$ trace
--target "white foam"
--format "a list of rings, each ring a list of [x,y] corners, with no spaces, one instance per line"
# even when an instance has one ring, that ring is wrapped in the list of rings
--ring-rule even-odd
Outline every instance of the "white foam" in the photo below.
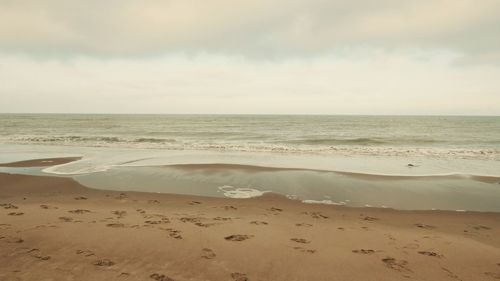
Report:
[[[109,170],[113,165],[109,165],[105,164],[97,165],[91,161],[93,160],[88,158],[87,159],[83,159],[68,163],[48,167],[42,170],[43,172],[52,174],[63,175],[76,175],[92,173],[101,172]]]
[[[345,202],[335,202],[331,200],[304,200],[301,202],[309,204],[321,204],[334,205],[338,205],[340,206],[345,205]]]
[[[223,192],[224,196],[231,198],[237,198],[241,199],[257,197],[261,196],[265,193],[270,191],[261,191],[256,189],[250,188],[239,188],[228,185],[224,185],[217,188],[222,192]]]

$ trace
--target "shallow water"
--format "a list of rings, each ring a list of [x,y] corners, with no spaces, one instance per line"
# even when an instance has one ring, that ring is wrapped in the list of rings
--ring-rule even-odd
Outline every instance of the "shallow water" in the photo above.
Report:
[[[105,172],[76,176],[76,180],[89,187],[124,191],[142,191],[223,197],[244,198],[259,196],[266,192],[272,192],[284,195],[292,199],[305,200],[311,203],[320,203],[362,207],[366,206],[412,210],[429,210],[434,209],[457,210],[492,211],[500,212],[500,185],[496,182],[484,182],[461,176],[406,177],[362,176],[323,171],[291,169],[266,169],[262,167],[254,168],[246,166],[238,166],[225,169],[219,166],[214,168],[213,165],[198,165],[193,169],[175,165],[158,167],[120,167],[111,169]]]

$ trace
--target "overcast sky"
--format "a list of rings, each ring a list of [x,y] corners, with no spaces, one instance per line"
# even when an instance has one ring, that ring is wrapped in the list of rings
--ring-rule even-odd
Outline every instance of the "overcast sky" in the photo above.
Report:
[[[330,0],[216,1],[164,0],[160,1],[98,0],[72,1],[68,0],[0,0],[0,112],[147,113],[243,113],[348,114],[455,114],[500,115],[500,0],[426,0],[412,1],[392,0],[338,1]]]

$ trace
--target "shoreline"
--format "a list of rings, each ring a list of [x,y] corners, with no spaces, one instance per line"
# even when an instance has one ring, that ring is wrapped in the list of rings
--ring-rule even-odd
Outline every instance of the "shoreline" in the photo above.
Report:
[[[141,166],[117,166],[101,172],[78,175],[65,175],[93,189],[105,190],[150,192],[195,195],[214,197],[242,198],[257,197],[268,192],[274,193],[308,203],[335,205],[344,205],[350,207],[370,207],[391,208],[399,210],[435,210],[500,212],[498,203],[500,199],[496,177],[486,177],[459,175],[439,176],[384,176],[312,169],[280,168],[251,165],[231,164],[177,164],[175,165]],[[79,167],[87,165],[78,157],[64,157],[60,158],[45,158],[2,164],[1,167],[16,167],[0,169],[1,172],[46,176],[53,175],[46,170],[76,163]]]
[[[431,155],[422,155],[418,157],[404,157],[388,154],[384,156],[351,154],[347,155],[304,153],[297,154],[277,151],[269,152],[245,152],[204,149],[191,150],[187,149],[178,150],[145,148],[130,148],[117,146],[111,147],[91,147],[68,145],[58,145],[38,144],[34,145],[22,144],[2,144],[0,148],[2,155],[0,162],[8,162],[40,158],[64,156],[78,156],[83,157],[79,162],[47,170],[53,174],[62,174],[75,175],[108,170],[111,167],[146,166],[150,167],[167,165],[202,164],[212,164],[221,163],[231,165],[241,165],[271,167],[303,170],[326,171],[345,173],[387,176],[433,176],[466,175],[500,178],[498,161],[491,159],[460,158],[453,153],[443,158],[436,158]]]
[[[251,197],[220,197],[162,192],[139,191],[131,190],[120,191],[118,190],[94,188],[85,185],[68,176],[47,175],[30,175],[14,173],[0,172],[0,179],[7,182],[0,185],[0,187],[7,186],[13,181],[20,180],[24,185],[24,181],[28,181],[30,186],[36,185],[35,181],[41,178],[46,178],[50,181],[60,179],[72,181],[66,184],[71,188],[78,187],[78,190],[84,190],[84,193],[99,193],[134,194],[140,197],[174,197],[183,198],[188,201],[197,199],[202,200],[227,201],[228,204],[235,200],[236,202],[253,201],[266,201],[270,200],[274,201],[278,201],[284,204],[287,202],[306,206],[321,206],[318,208],[332,208],[338,211],[346,209],[353,209],[353,211],[367,212],[371,211],[376,212],[392,212],[405,214],[449,214],[465,214],[488,215],[497,216],[500,220],[500,212],[492,211],[460,210],[433,209],[431,210],[416,210],[398,209],[389,207],[367,206],[349,206],[345,205],[315,202],[303,202],[306,201],[315,201],[313,200],[303,200],[291,198],[284,195],[268,191],[263,192],[262,195]],[[38,189],[24,190],[18,192],[13,190],[6,192],[6,188],[0,191],[0,199],[5,199],[23,194],[28,191],[37,193]],[[66,191],[56,190],[54,194],[64,192]],[[42,186],[45,191],[49,193],[46,186]],[[13,178],[8,181],[4,180],[10,177]]]
[[[225,163],[182,163],[178,164],[131,166],[123,166],[126,167],[136,167],[140,168],[149,167],[160,167],[173,168],[190,171],[209,170],[240,170],[251,173],[254,172],[277,171],[307,171],[325,173],[333,173],[362,179],[377,180],[400,180],[423,179],[435,179],[458,178],[464,178],[486,183],[496,183],[500,184],[500,175],[486,175],[459,173],[429,174],[416,175],[372,173],[366,172],[360,172],[336,170],[305,168],[281,167],[243,164]],[[56,166],[67,164],[81,160],[86,160],[82,155],[75,157],[65,157],[39,158],[12,162],[4,163],[0,163],[0,167],[17,168],[44,167],[49,168]],[[49,172],[44,172],[49,176],[66,175]],[[146,159],[139,159],[126,162],[121,164],[128,164]],[[81,175],[79,174],[67,174],[69,176]]]
[[[440,211],[406,211],[372,208],[360,208],[304,203],[273,194],[247,199],[222,198],[139,192],[124,192],[90,189],[67,177],[33,176],[0,173],[0,217],[0,244],[5,251],[0,252],[0,278],[26,280],[45,278],[72,280],[89,279],[130,280],[377,280],[495,280],[500,274],[500,215],[495,213]],[[161,275],[172,279],[155,279]]]

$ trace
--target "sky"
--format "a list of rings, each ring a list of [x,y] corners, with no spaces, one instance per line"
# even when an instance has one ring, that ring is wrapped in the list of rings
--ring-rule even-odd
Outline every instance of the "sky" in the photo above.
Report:
[[[300,114],[500,115],[500,0],[426,0],[412,1],[390,0],[339,1],[335,0],[231,0],[108,0],[73,1],[69,0],[0,0],[0,113],[135,113]]]

